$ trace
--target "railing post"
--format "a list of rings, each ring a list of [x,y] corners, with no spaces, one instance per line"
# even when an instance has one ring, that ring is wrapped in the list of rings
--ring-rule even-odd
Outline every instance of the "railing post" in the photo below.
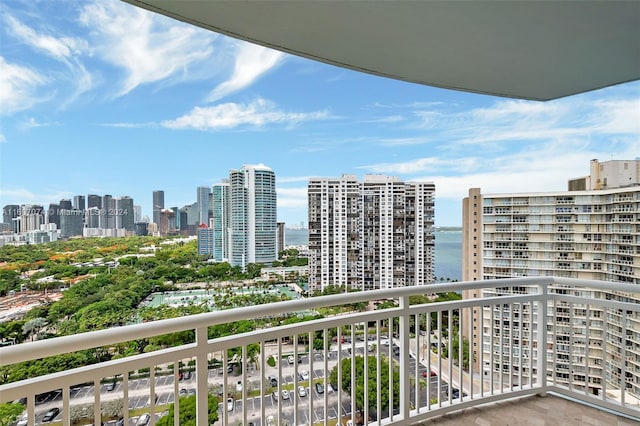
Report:
[[[550,282],[546,282],[538,285],[539,303],[537,324],[538,334],[537,350],[538,354],[537,359],[537,374],[538,384],[540,388],[538,395],[543,397],[546,396],[547,390],[547,332],[548,314],[549,288]]]
[[[409,330],[410,321],[409,318],[409,296],[402,296],[399,300],[399,306],[402,311],[399,315],[399,327],[400,353],[401,357],[400,362],[400,381],[399,385],[400,391],[400,412],[403,419],[409,419],[410,411],[410,379],[409,381],[410,369],[409,367],[410,363]],[[393,412],[393,407],[390,407],[390,412]]]
[[[208,425],[208,366],[207,353],[208,327],[198,327],[196,330],[196,384],[197,388],[196,399],[196,424],[200,426]]]

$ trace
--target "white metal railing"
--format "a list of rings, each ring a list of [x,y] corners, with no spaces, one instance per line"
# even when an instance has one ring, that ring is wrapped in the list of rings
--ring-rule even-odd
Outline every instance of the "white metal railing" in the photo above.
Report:
[[[157,415],[184,393],[195,393],[198,425],[207,425],[209,392],[220,398],[218,424],[343,424],[357,415],[374,424],[409,424],[463,408],[514,397],[552,392],[638,419],[640,414],[637,386],[638,374],[628,360],[630,352],[624,342],[616,348],[610,336],[621,335],[638,342],[638,329],[601,320],[610,313],[623,314],[626,319],[640,319],[640,289],[628,284],[545,277],[438,284],[327,296],[246,307],[128,326],[0,348],[0,366],[9,368],[19,362],[89,349],[109,347],[117,344],[188,330],[196,331],[193,343],[0,385],[0,403],[26,398],[26,418],[29,426],[41,421],[44,412],[55,406],[61,409],[55,420],[66,426],[71,424],[71,412],[82,405],[95,425],[104,421],[100,409],[110,401],[122,399],[124,425],[129,424],[131,406],[145,407],[154,425]],[[390,299],[397,301],[397,307],[345,314],[208,340],[209,327],[254,318],[269,318],[339,305]],[[458,301],[410,305],[410,296],[464,290],[481,290],[486,296]],[[358,388],[339,386],[347,380],[355,384],[358,355],[362,357],[365,379]],[[477,353],[470,361],[477,373],[467,373],[465,351],[455,348],[468,346]],[[191,361],[194,378],[180,381],[180,362],[187,367]],[[556,328],[555,312],[569,316],[569,326]],[[104,379],[120,377],[114,390],[106,391]],[[330,370],[337,370],[336,389],[330,387]],[[174,413],[174,424],[178,426],[179,402]],[[578,325],[573,316],[574,309],[577,317],[588,319]],[[306,396],[298,394],[299,386],[305,388]],[[142,370],[148,372],[144,377],[134,375]],[[283,399],[283,391],[289,391],[289,399]]]

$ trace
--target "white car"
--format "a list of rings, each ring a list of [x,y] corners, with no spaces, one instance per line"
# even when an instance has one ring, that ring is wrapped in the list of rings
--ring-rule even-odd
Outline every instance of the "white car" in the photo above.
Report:
[[[234,407],[234,399],[232,398],[228,398],[227,401],[227,410],[229,411],[233,411]]]
[[[295,359],[293,355],[289,355],[288,358],[288,362],[289,364],[293,364],[295,363]]]
[[[307,394],[306,388],[303,386],[299,386],[298,389],[298,393],[300,397],[305,397]]]
[[[289,390],[282,390],[282,398],[283,400],[287,400],[290,399],[290,395],[288,391]]]
[[[242,392],[243,387],[242,382],[243,381],[237,381],[236,386],[236,392]]]
[[[308,381],[309,379],[309,372],[307,371],[301,371],[300,374],[302,380],[304,381]]]
[[[137,426],[145,426],[149,423],[150,419],[150,415],[147,413],[143,413],[138,419],[136,423]]]

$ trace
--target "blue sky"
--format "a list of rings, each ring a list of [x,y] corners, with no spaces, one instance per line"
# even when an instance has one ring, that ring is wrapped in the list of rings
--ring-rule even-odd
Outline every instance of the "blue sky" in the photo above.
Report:
[[[47,204],[78,195],[95,194],[128,195],[150,216],[152,190],[164,189],[166,207],[181,206],[196,201],[196,187],[214,184],[244,164],[264,163],[277,173],[278,219],[292,225],[307,221],[306,187],[309,177],[375,174],[393,175],[408,181],[433,181],[436,186],[436,226],[460,226],[461,200],[473,186],[488,193],[566,190],[567,179],[588,174],[588,160],[632,159],[640,155],[640,82],[635,82],[545,103],[512,100],[427,87],[363,74],[266,49],[187,25],[116,1],[6,1],[0,2],[0,205],[30,203]]]

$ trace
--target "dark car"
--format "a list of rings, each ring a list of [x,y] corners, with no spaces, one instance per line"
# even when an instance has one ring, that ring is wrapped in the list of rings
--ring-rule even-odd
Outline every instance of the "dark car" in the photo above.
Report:
[[[318,382],[316,383],[315,384],[315,388],[317,393],[319,394],[323,394],[324,392],[324,385],[322,383]]]
[[[55,407],[46,412],[42,420],[44,422],[50,422],[54,420],[58,415],[60,413],[60,409],[56,407]]]
[[[277,378],[274,376],[269,376],[268,379],[271,387],[276,387],[278,384]]]

